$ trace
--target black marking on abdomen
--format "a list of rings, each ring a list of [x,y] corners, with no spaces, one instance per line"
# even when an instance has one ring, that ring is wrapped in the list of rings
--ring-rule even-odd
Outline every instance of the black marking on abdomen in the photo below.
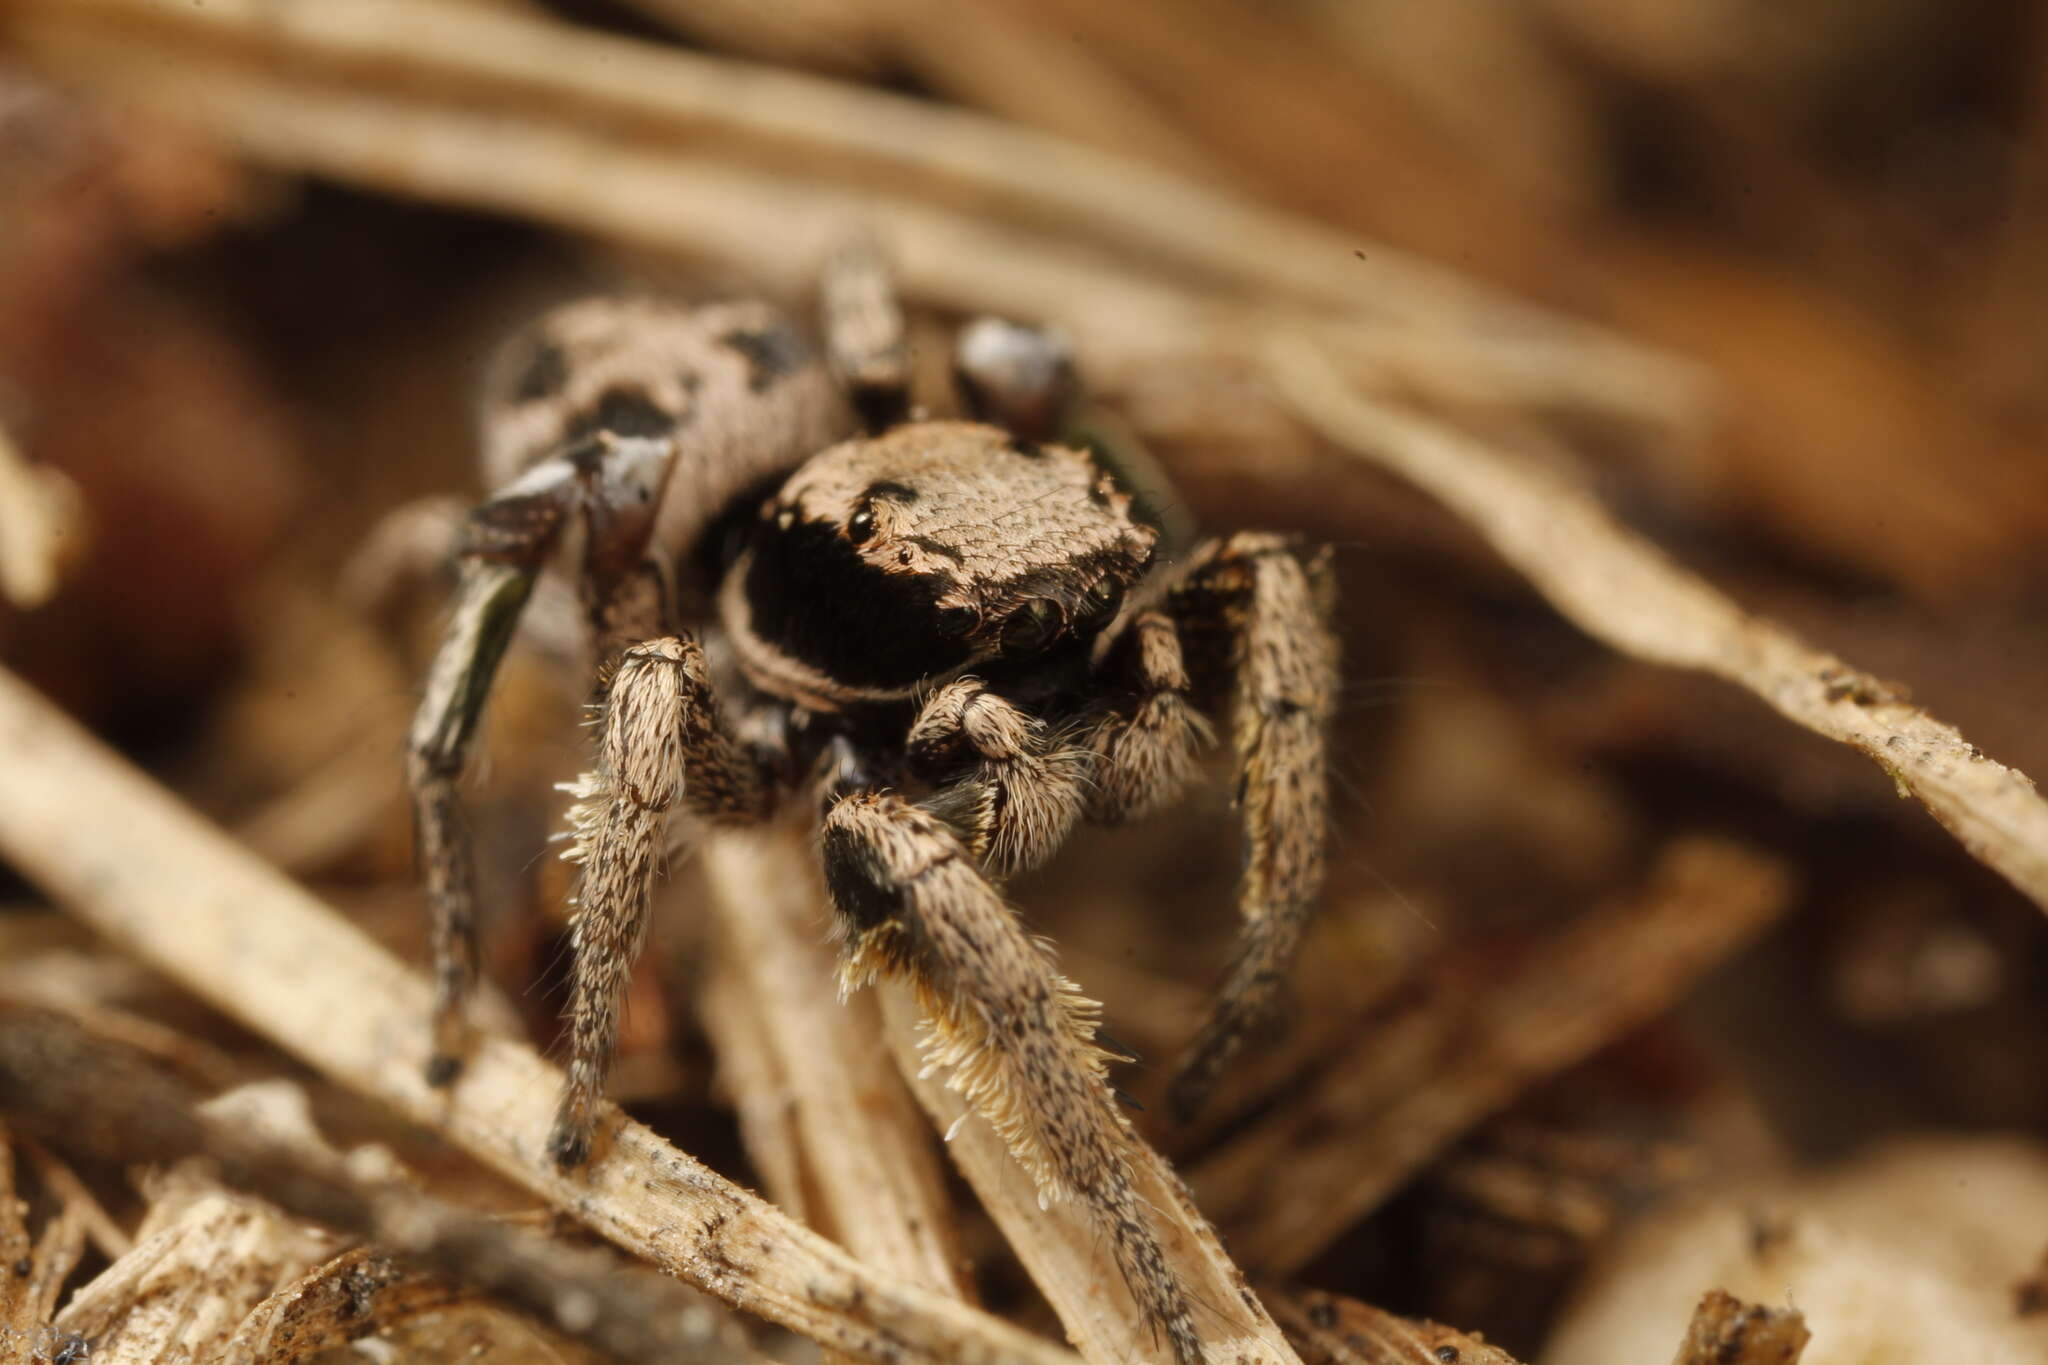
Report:
[[[748,389],[754,393],[762,393],[776,382],[800,369],[809,358],[802,340],[786,325],[777,324],[761,329],[736,329],[717,337],[718,343],[739,354],[748,365]]]
[[[513,389],[513,398],[520,403],[535,402],[554,397],[568,381],[568,368],[565,355],[559,346],[544,339],[536,339],[531,352],[520,368],[519,375]]]
[[[671,434],[680,417],[656,403],[639,387],[620,385],[605,390],[591,407],[573,420],[565,433],[565,439],[572,443],[601,432],[607,432],[620,437],[657,438]]]

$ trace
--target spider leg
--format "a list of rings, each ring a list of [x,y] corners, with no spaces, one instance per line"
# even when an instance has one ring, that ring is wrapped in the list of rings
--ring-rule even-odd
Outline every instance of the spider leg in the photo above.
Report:
[[[1201,676],[1233,679],[1232,722],[1246,853],[1239,902],[1243,921],[1222,989],[1181,1063],[1169,1093],[1172,1110],[1184,1122],[1200,1109],[1221,1070],[1251,1031],[1272,1016],[1324,878],[1327,813],[1327,731],[1336,692],[1337,644],[1328,623],[1330,587],[1326,551],[1305,561],[1287,539],[1269,534],[1241,533],[1198,550],[1193,566],[1169,594],[1168,603]]]
[[[668,825],[677,808],[714,823],[748,824],[761,817],[767,797],[761,771],[722,723],[702,650],[693,638],[670,636],[634,645],[622,654],[605,700],[597,767],[570,787],[578,799],[569,814],[574,843],[565,856],[584,864],[575,899],[571,996],[568,1011],[571,1062],[547,1147],[560,1167],[578,1166],[588,1157],[596,1113],[616,1046],[628,977],[643,945],[654,879],[668,861]]]
[[[993,1125],[1037,1183],[1042,1201],[1072,1196],[1090,1207],[1149,1321],[1164,1333],[1182,1365],[1202,1359],[1184,1288],[1165,1259],[1134,1187],[1127,1153],[1133,1138],[1104,1075],[1108,1055],[1095,1041],[1098,1007],[1057,971],[1046,948],[1030,936],[944,820],[892,794],[868,792],[848,796],[833,807],[823,825],[823,860],[826,884],[845,940],[841,985],[850,991],[888,976],[912,983],[930,1027],[925,1054],[976,1112]]]
[[[1106,683],[1123,687],[1128,699],[1110,711],[1092,730],[1095,788],[1087,812],[1089,819],[1108,825],[1150,816],[1176,800],[1199,774],[1201,752],[1213,739],[1212,729],[1193,702],[1180,636],[1170,616],[1150,609],[1135,616],[1111,644],[1100,669]]]
[[[576,471],[564,461],[551,461],[472,511],[465,526],[456,604],[427,677],[425,691],[408,738],[408,782],[414,807],[417,850],[430,907],[432,952],[435,971],[434,1051],[426,1071],[430,1084],[447,1085],[458,1075],[467,1038],[463,1010],[478,970],[472,851],[456,790],[496,672],[543,566],[578,496]]]
[[[1058,440],[1068,428],[1079,405],[1079,387],[1070,340],[1059,329],[1031,327],[984,314],[961,330],[954,349],[954,382],[969,413],[977,419],[999,425],[1025,441]]]
[[[961,678],[935,692],[912,723],[906,746],[911,763],[921,772],[934,773],[957,767],[963,758],[973,761],[970,771],[939,790],[924,806],[961,833],[976,860],[998,881],[1049,858],[1064,841],[1086,803],[1090,755],[975,678]]]
[[[435,1086],[454,1081],[467,1041],[463,1007],[478,970],[472,852],[456,791],[496,673],[540,574],[573,516],[581,514],[588,527],[584,573],[604,601],[637,602],[650,578],[628,547],[646,538],[647,509],[664,483],[675,451],[672,441],[622,438],[603,432],[536,464],[469,514],[463,533],[456,606],[428,673],[425,692],[408,738],[408,782],[413,798],[418,855],[429,899],[436,980],[435,1044],[426,1075]],[[602,611],[593,613],[602,634],[611,623]]]
[[[905,320],[895,294],[891,271],[879,243],[863,232],[844,240],[828,258],[821,273],[819,289],[825,347],[831,370],[870,432],[880,432],[904,420],[909,410],[911,372]]]

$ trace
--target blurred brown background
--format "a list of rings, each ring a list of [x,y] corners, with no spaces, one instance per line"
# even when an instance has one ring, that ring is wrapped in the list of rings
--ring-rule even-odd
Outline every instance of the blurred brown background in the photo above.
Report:
[[[470,436],[475,377],[498,334],[547,300],[587,287],[769,292],[802,308],[811,261],[760,267],[821,203],[872,208],[902,267],[938,411],[949,328],[982,306],[1073,324],[1100,425],[1155,455],[1204,527],[1278,526],[1337,544],[1348,686],[1337,738],[1341,825],[1330,892],[1289,1032],[1244,1065],[1221,1112],[1192,1133],[1143,1115],[1248,1267],[1456,1324],[1530,1357],[1628,1217],[1683,1192],[1844,1157],[1905,1133],[2048,1132],[2048,924],[1861,757],[1794,729],[1725,683],[1626,660],[1574,630],[1456,519],[1292,416],[1241,337],[1296,313],[1359,328],[1361,384],[1571,478],[1736,599],[1888,679],[2006,764],[2048,769],[2048,5],[2001,0],[1289,0],[979,0],[585,0],[346,6],[15,0],[0,17],[0,427],[23,463],[60,474],[58,575],[47,601],[0,604],[0,658],[419,960],[398,742],[435,621],[436,585],[372,613],[343,590],[349,562],[388,512],[428,494],[475,495]],[[1221,773],[1213,793],[1151,828],[1091,833],[1017,895],[1147,1065],[1125,1083],[1151,1100],[1228,942],[1236,854]],[[542,1040],[551,1028],[562,878],[540,854],[577,756],[576,684],[526,660],[493,715],[490,771],[473,796],[493,904],[492,971]],[[638,998],[620,1090],[687,1148],[751,1181],[683,981],[704,967],[686,923],[669,932],[674,970]],[[1712,951],[1626,911],[1685,840],[1731,839],[1790,889]],[[888,93],[910,113],[852,129],[904,140],[904,166],[820,140],[797,89],[748,81],[752,62]],[[1171,174],[1118,191],[1117,163],[1041,157],[943,172],[951,119],[970,111]],[[1580,1008],[1605,1023],[1495,1083],[1448,1063]],[[1474,1090],[1415,1160],[1379,1160],[1415,1122],[1395,1101],[1435,1084]],[[1599,325],[1569,383],[1470,358],[1580,355],[1558,315]],[[1262,1206],[1300,1148],[1306,1200],[1342,1214],[1295,1225]],[[1405,281],[1412,257],[1458,277],[1374,314],[1372,270]],[[1033,1311],[987,1232],[974,1242],[993,1306]],[[467,175],[461,138],[517,127],[535,137]],[[662,107],[663,71],[656,63],[735,119]],[[655,180],[675,161],[675,201],[634,200],[636,165]],[[1126,230],[1059,216],[1080,201],[1141,220]],[[17,882],[13,934],[54,932]],[[254,1073],[265,1065],[249,1039],[219,1038]],[[1190,251],[1147,251],[1145,218]],[[1373,1061],[1385,1037],[1416,1039],[1413,1055]],[[1233,276],[1201,251],[1262,256]],[[1584,995],[1545,1000],[1542,973]]]

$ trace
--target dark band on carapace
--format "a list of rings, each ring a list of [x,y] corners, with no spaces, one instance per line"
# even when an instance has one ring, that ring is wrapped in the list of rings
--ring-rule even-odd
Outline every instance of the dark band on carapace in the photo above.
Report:
[[[938,599],[951,584],[939,576],[888,571],[866,562],[833,524],[802,520],[783,530],[770,522],[758,523],[745,584],[751,630],[757,637],[829,677],[854,686],[873,688],[905,687],[965,664],[970,652],[957,635],[948,635]]]

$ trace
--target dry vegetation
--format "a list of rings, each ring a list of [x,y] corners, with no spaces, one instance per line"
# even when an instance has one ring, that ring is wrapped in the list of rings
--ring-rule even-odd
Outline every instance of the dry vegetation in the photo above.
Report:
[[[577,688],[539,638],[511,664],[472,801],[489,903],[490,1041],[452,1098],[425,1088],[426,986],[399,746],[443,584],[372,591],[394,508],[473,488],[468,437],[475,373],[497,334],[548,300],[600,286],[805,299],[823,252],[854,224],[888,244],[914,310],[926,405],[944,411],[948,329],[984,309],[1066,326],[1093,396],[1090,435],[1163,466],[1196,523],[1287,528],[1337,544],[1346,675],[1336,864],[1287,1027],[1246,1053],[1199,1124],[1164,1120],[1164,1072],[1222,964],[1235,868],[1225,782],[1149,827],[1091,833],[1015,894],[1142,1062],[1117,1077],[1141,1101],[1139,1175],[1217,1362],[2028,1362],[2048,1347],[2048,809],[2029,778],[2048,765],[2048,6],[2015,0],[1307,3],[862,0],[10,0],[0,7],[0,1147],[0,1361],[852,1360],[1125,1364],[1159,1355],[1088,1223],[1037,1196],[993,1134],[917,1070],[913,1003],[890,994],[838,1002],[811,861],[794,831],[716,840],[681,869],[634,995],[607,1155],[573,1178],[543,1159],[563,937],[553,784],[578,770]]]

